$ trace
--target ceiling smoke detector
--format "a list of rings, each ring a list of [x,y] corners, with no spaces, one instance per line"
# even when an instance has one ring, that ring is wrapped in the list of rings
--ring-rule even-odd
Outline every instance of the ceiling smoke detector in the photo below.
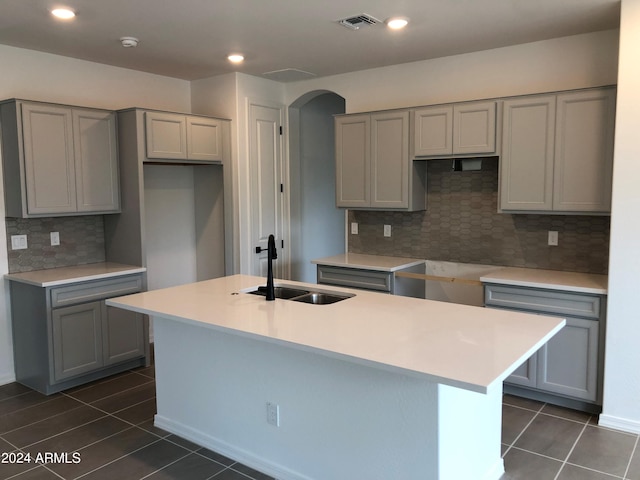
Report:
[[[132,37],[121,37],[120,40],[123,47],[128,48],[133,48],[137,46],[139,42],[138,38]]]
[[[353,30],[357,30],[365,26],[375,25],[383,22],[367,14],[361,14],[337,20],[338,23],[348,28]]]

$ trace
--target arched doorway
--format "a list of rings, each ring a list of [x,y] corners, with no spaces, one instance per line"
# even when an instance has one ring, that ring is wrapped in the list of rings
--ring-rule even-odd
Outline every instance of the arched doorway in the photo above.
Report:
[[[345,112],[345,99],[330,91],[315,91],[306,94],[296,100],[289,108],[289,130],[290,136],[289,161],[291,190],[290,195],[291,279],[305,282],[316,283],[316,270],[311,260],[345,252],[345,211],[335,207],[335,160],[334,115]]]

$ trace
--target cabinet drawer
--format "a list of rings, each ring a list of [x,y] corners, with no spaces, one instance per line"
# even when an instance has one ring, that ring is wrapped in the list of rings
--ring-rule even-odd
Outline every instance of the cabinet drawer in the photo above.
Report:
[[[545,290],[541,289],[521,288],[490,284],[485,286],[485,305],[506,308],[572,316],[598,320],[600,315],[601,298],[597,296]]]
[[[380,272],[347,268],[331,267],[319,265],[317,269],[317,280],[319,284],[325,284],[363,289],[386,292],[392,292],[392,274],[388,272]]]
[[[106,280],[92,281],[61,287],[56,287],[51,289],[51,307],[54,308],[99,300],[106,298],[134,293],[141,291],[142,287],[142,277],[139,275],[131,275],[133,276],[120,277]]]

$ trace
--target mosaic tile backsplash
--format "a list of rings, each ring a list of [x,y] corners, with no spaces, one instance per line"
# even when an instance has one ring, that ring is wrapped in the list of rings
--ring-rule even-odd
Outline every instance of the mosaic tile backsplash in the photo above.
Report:
[[[432,160],[427,162],[428,202],[426,212],[349,211],[349,222],[358,222],[359,235],[349,234],[349,252],[363,253],[446,261],[606,274],[608,264],[610,221],[608,216],[514,214],[497,213],[498,185],[498,158],[483,159],[481,171],[451,171],[452,160]],[[547,246],[548,230],[559,231],[559,246]],[[392,226],[392,237],[383,237],[384,224]]]
[[[104,227],[103,217],[99,214],[89,216],[53,217],[34,219],[28,219],[6,218],[7,241],[9,273],[16,273],[28,271],[101,262],[105,262]],[[28,249],[20,250],[11,250],[11,235],[27,234]],[[50,246],[50,232],[59,232],[60,246]]]

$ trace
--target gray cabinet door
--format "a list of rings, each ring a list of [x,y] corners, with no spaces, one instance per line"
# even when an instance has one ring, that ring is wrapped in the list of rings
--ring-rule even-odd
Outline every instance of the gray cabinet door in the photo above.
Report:
[[[341,207],[370,207],[370,152],[371,148],[370,125],[370,115],[351,115],[342,117],[336,117],[335,122],[336,144],[336,206]]]
[[[187,135],[186,118],[184,115],[168,113],[154,112],[146,112],[145,116],[146,134],[146,150],[147,158],[154,159],[187,159]]]
[[[405,111],[375,114],[371,115],[371,135],[372,139],[371,156],[371,183],[370,206],[377,208],[405,209],[409,207],[409,156],[408,152],[409,142],[409,113]]]
[[[538,388],[549,392],[561,394],[590,401],[595,401],[597,397],[597,376],[599,324],[597,321],[572,318],[568,317],[566,321],[566,326],[538,351]]]
[[[556,96],[550,96],[536,96],[505,100],[503,106],[503,141],[500,170],[500,205],[502,210],[541,211],[552,209],[553,175],[555,123],[555,108]]]
[[[186,117],[187,139],[187,158],[191,160],[210,162],[222,162],[223,157],[222,122],[221,120],[202,117]]]
[[[144,336],[143,315],[138,313],[111,307],[102,302],[103,314],[102,334],[104,358],[104,364],[109,365],[117,363],[144,355],[144,346],[145,341]]]
[[[453,153],[463,155],[489,153],[494,153],[496,150],[496,101],[490,101],[488,102],[477,102],[457,104],[453,105]]]
[[[103,365],[102,336],[102,302],[91,302],[52,310],[53,369],[55,382],[59,381],[98,369]]]
[[[68,213],[75,212],[77,208],[76,201],[75,168],[73,137],[72,109],[50,105],[22,103],[22,117],[24,160],[27,206],[28,215]]]
[[[413,112],[413,150],[414,156],[445,156],[453,154],[453,108],[450,106],[437,106],[418,109]]]
[[[116,134],[116,116],[113,112],[73,109],[73,116],[75,152],[77,203],[77,211],[82,212],[114,212],[119,210],[120,204],[117,143]]]
[[[610,88],[558,94],[557,101],[554,179],[553,210],[560,211],[610,212],[611,207],[611,198],[615,112],[615,90]]]
[[[537,353],[534,354],[512,373],[505,381],[512,384],[529,387],[536,388],[537,384]]]

